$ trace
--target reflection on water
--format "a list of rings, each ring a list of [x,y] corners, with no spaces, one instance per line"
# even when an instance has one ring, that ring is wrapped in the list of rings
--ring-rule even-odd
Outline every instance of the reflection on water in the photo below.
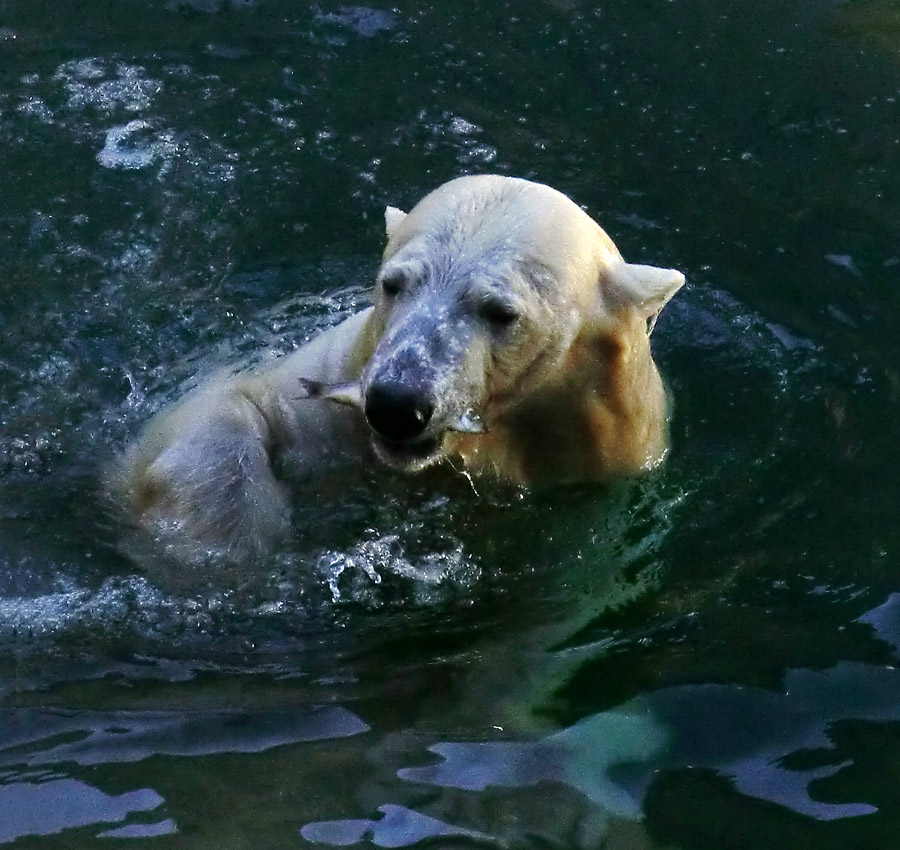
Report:
[[[490,835],[449,825],[439,820],[415,812],[405,807],[387,804],[378,808],[381,818],[375,821],[363,820],[347,820],[308,824],[301,829],[300,834],[309,841],[329,845],[348,846],[365,842],[380,847],[408,847],[423,841],[444,838],[464,838],[487,844],[495,843]]]
[[[833,732],[842,721],[888,723],[900,722],[900,675],[895,668],[845,663],[823,671],[798,670],[787,673],[781,692],[721,685],[690,685],[663,689],[637,698],[613,710],[587,717],[565,730],[531,740],[513,740],[497,727],[491,735],[499,740],[436,742],[426,748],[440,760],[429,765],[397,769],[400,785],[431,786],[473,794],[496,789],[527,790],[542,796],[548,786],[566,786],[594,808],[592,841],[600,840],[599,824],[642,818],[647,796],[659,775],[674,771],[708,769],[729,780],[738,792],[823,821],[855,817],[879,811],[864,798],[855,800],[831,781],[854,766]],[[153,758],[182,759],[237,753],[251,754],[371,732],[370,726],[352,712],[338,707],[311,711],[85,712],[9,709],[2,718],[0,806],[5,840],[28,834],[50,834],[69,827],[127,822],[133,814],[157,810],[165,801],[160,792],[147,788],[111,795],[81,779],[80,767],[141,762]],[[378,819],[323,820],[303,825],[300,833],[310,842],[343,846],[368,840],[381,847],[410,846],[429,837],[454,836],[504,843],[504,832],[490,834],[468,816],[459,823],[392,802],[381,802]],[[875,625],[878,638],[893,641],[896,601],[894,597],[862,619]],[[168,817],[124,826],[122,836],[176,831],[178,822]],[[42,801],[63,793],[67,802],[45,818]]]
[[[482,790],[492,786],[521,788],[551,781],[569,785],[605,811],[621,817],[639,817],[641,799],[611,779],[617,767],[653,760],[662,750],[666,742],[665,731],[646,710],[626,706],[624,712],[611,712],[588,718],[568,729],[531,744],[522,744],[509,742],[465,744],[457,743],[439,743],[428,748],[444,761],[432,767],[402,769],[398,775],[405,780],[468,790]]]
[[[864,800],[846,800],[826,782],[854,765],[835,742],[831,731],[843,720],[900,723],[900,672],[896,668],[844,663],[824,671],[795,670],[787,673],[781,693],[720,685],[683,686],[656,691],[610,711],[588,717],[568,729],[531,742],[510,741],[440,742],[427,747],[441,761],[424,767],[400,768],[397,777],[407,782],[473,792],[494,788],[523,789],[549,783],[569,786],[604,813],[619,818],[641,818],[648,789],[661,771],[710,769],[729,780],[738,792],[822,821],[870,815],[879,809]],[[338,821],[309,824],[301,833],[311,841],[343,846],[369,839],[379,847],[410,846],[428,835],[466,834],[466,830],[421,816],[422,824],[407,814],[374,821]],[[896,596],[862,619],[877,624],[888,619],[890,632],[896,633]],[[889,639],[876,624],[879,638]],[[383,805],[379,811],[403,808]]]
[[[73,780],[52,778],[52,774],[42,773],[7,774],[0,789],[0,842],[8,843],[25,836],[50,835],[69,829],[93,825],[99,823],[117,823],[126,820],[132,813],[152,811],[163,803],[163,798],[148,788],[114,796],[108,795],[84,782]]]
[[[179,713],[175,712],[121,712],[114,715],[85,712],[75,714],[25,709],[4,713],[4,748],[0,756],[0,767],[13,763],[31,768],[70,763],[82,765],[137,762],[156,755],[192,756],[231,752],[262,752],[273,747],[304,741],[345,737],[368,731],[367,725],[346,709],[336,707],[306,713],[278,712],[243,714],[232,712]]]
[[[125,764],[163,756],[186,758],[227,753],[258,753],[303,742],[352,736],[368,731],[367,725],[346,709],[335,707],[302,714],[284,711],[243,713],[206,711],[197,713],[155,712],[55,712],[35,710],[5,710],[0,718],[0,841],[11,841],[21,836],[51,834],[78,827],[123,822],[134,813],[152,811],[164,805],[164,797],[148,787],[112,796],[80,779],[66,777],[73,766]],[[98,837],[148,837],[177,831],[177,825],[168,818],[152,824],[135,824],[99,833]]]

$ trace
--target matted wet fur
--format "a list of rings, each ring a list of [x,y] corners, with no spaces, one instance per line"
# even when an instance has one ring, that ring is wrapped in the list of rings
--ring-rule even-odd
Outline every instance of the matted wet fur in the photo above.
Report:
[[[667,445],[666,395],[650,351],[648,327],[685,280],[679,271],[625,263],[608,235],[570,199],[547,186],[505,176],[456,178],[428,195],[407,214],[390,207],[386,210],[387,244],[376,280],[374,306],[328,330],[297,351],[255,370],[207,382],[153,419],[107,477],[110,491],[136,525],[205,550],[214,549],[239,559],[261,555],[283,540],[290,530],[289,480],[328,473],[335,463],[380,463],[410,474],[444,460],[471,475],[486,475],[521,485],[608,479],[649,469],[663,458]]]

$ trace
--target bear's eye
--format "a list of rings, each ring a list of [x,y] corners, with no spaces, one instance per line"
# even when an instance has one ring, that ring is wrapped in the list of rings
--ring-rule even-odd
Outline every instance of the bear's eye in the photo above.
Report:
[[[402,272],[397,271],[388,273],[382,280],[381,284],[383,292],[389,296],[394,296],[400,293],[403,289],[406,283],[405,276]]]
[[[500,329],[505,329],[510,327],[516,323],[520,318],[520,314],[516,307],[508,302],[492,298],[484,301],[480,308],[480,312],[483,318],[493,326]]]

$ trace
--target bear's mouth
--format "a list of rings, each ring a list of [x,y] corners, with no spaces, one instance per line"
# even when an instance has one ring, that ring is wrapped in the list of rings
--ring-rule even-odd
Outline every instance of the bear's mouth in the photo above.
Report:
[[[374,451],[379,460],[390,468],[404,472],[415,472],[431,466],[443,457],[442,445],[443,441],[443,434],[418,439],[411,441],[393,441],[387,440],[376,433],[372,433],[371,440]]]
[[[487,430],[477,407],[469,407],[450,421],[443,429],[428,436],[417,437],[409,440],[390,440],[370,428],[371,443],[375,454],[384,464],[399,471],[414,472],[424,469],[434,464],[444,457],[443,445],[445,436],[449,433],[456,433],[478,435]],[[302,394],[298,399],[320,398],[351,407],[359,411],[365,416],[362,388],[358,382],[330,384],[300,377],[299,382]]]
[[[454,419],[450,425],[426,435],[407,440],[390,440],[370,428],[371,443],[377,458],[387,466],[398,471],[411,473],[420,471],[434,465],[446,456],[445,439],[448,435],[456,433],[477,435],[484,433],[486,429],[480,417],[474,411],[470,410]]]

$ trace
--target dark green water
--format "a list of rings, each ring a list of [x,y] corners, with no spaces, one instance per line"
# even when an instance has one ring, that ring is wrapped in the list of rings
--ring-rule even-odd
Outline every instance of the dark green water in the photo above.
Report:
[[[791,848],[893,850],[900,832],[900,470],[900,57],[897,8],[885,0],[774,2],[683,0],[411,3],[366,7],[265,0],[160,0],[78,3],[4,1],[0,9],[0,842],[31,848],[404,846],[530,848]],[[381,246],[383,205],[407,206],[448,177],[486,171],[536,178],[569,193],[605,226],[629,260],[680,267],[690,282],[660,320],[653,341],[676,400],[673,453],[663,472],[609,494],[578,487],[518,499],[472,490],[465,481],[391,481],[388,493],[330,483],[299,498],[297,540],[262,572],[141,570],[120,553],[96,492],[98,470],[144,421],[197,376],[226,361],[271,357],[362,306]]]

